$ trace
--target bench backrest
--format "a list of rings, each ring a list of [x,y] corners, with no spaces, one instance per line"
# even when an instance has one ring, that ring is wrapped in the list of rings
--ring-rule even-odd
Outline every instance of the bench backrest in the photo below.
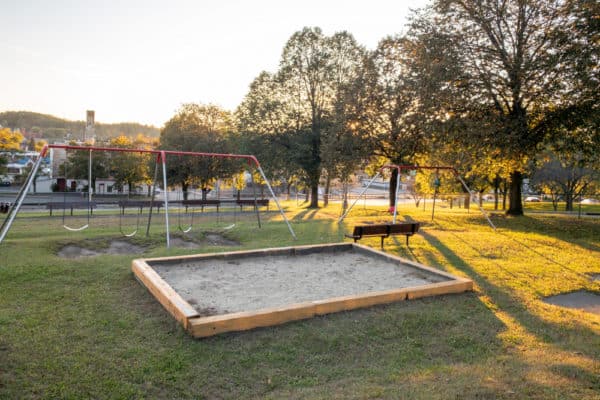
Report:
[[[355,226],[353,236],[377,236],[388,235],[389,233],[388,229],[388,225],[366,225],[362,226]]]
[[[119,207],[123,208],[130,207],[150,207],[151,203],[153,207],[161,207],[165,204],[164,203],[160,201],[155,201],[153,202],[149,200],[148,201],[144,200],[120,200],[118,203]]]
[[[390,224],[389,227],[390,228],[389,233],[392,234],[403,234],[410,233],[414,234],[415,233],[419,230],[420,224],[418,223],[401,223],[399,224]]]
[[[200,200],[195,199],[191,200],[182,200],[181,203],[183,205],[218,205],[220,204],[220,200]]]
[[[248,205],[249,205],[257,204],[263,205],[267,205],[269,203],[269,199],[256,199],[258,200],[250,199],[240,199],[235,201],[239,204]]]
[[[68,201],[70,202],[50,202],[46,203],[46,209],[60,209],[81,208],[96,208],[97,206],[95,202],[79,201],[74,202]]]

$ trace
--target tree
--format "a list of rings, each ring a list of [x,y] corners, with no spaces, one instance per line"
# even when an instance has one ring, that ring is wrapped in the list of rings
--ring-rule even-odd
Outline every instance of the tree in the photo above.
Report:
[[[229,112],[211,104],[206,105],[189,103],[183,105],[174,117],[168,120],[160,134],[160,148],[168,150],[214,153],[229,153],[230,144],[228,140],[228,133],[233,129],[232,117]],[[217,178],[224,176],[231,176],[240,169],[229,160],[213,157],[169,156],[167,163],[169,179],[182,187],[184,200],[188,198],[188,189],[190,185],[199,185],[202,191],[202,198],[205,199],[207,194],[212,188]]]
[[[531,184],[538,187],[544,192],[552,196],[555,210],[559,197],[563,196],[565,200],[565,211],[573,211],[573,200],[583,195],[588,187],[594,182],[598,180],[598,172],[590,168],[587,168],[581,165],[580,160],[573,159],[566,162],[557,158],[552,158],[540,165],[533,175],[531,180]]]
[[[331,98],[329,84],[331,80],[332,69],[329,61],[330,51],[327,45],[327,40],[319,28],[305,28],[301,31],[294,33],[285,45],[280,64],[280,72],[291,99],[296,104],[295,115],[302,123],[303,136],[306,140],[299,143],[298,161],[305,172],[311,189],[311,197],[310,208],[318,208],[318,188],[321,172],[321,135],[327,115],[329,103]]]
[[[360,81],[364,74],[365,62],[367,52],[363,47],[358,45],[353,36],[346,32],[339,32],[328,38],[328,46],[330,50],[329,62],[331,66],[331,101],[329,117],[323,127],[321,143],[320,156],[326,176],[324,199],[324,206],[328,205],[331,181],[334,177],[340,179],[344,187],[344,196],[346,198],[349,178],[356,168],[367,156],[369,149],[359,137],[357,113],[359,99],[356,95],[358,91],[356,83]]]
[[[455,79],[453,103],[444,110],[452,119],[470,121],[468,134],[463,135],[463,140],[497,150],[500,157],[513,163],[514,168],[510,173],[511,183],[508,214],[521,215],[523,211],[521,196],[522,172],[529,158],[534,155],[538,147],[557,125],[575,123],[581,120],[577,115],[590,115],[590,104],[577,96],[567,96],[577,84],[572,68],[575,62],[575,54],[566,46],[571,36],[568,28],[572,14],[572,3],[555,0],[535,2],[521,0],[438,0],[433,3],[435,12],[426,16],[428,24],[420,21],[421,26],[434,25],[445,33],[442,38],[458,57],[452,61],[459,66]],[[474,120],[482,122],[476,129],[472,129]]]
[[[18,151],[21,149],[20,146],[24,138],[22,134],[18,131],[12,131],[8,128],[0,128],[0,150],[7,151]]]
[[[90,151],[80,150],[68,150],[68,155],[65,164],[61,167],[64,177],[68,179],[81,179],[88,180],[89,176],[90,166],[89,162],[90,158]],[[91,151],[92,163],[91,173],[92,177],[91,187],[96,188],[96,181],[98,177],[106,177],[108,173],[107,160],[106,152],[102,151]],[[90,142],[83,145],[86,146],[91,146]],[[90,184],[88,181],[88,188]]]
[[[371,54],[363,82],[363,93],[358,96],[364,99],[361,106],[361,126],[362,134],[370,143],[374,150],[374,156],[378,159],[384,159],[393,164],[407,164],[414,163],[416,159],[426,148],[426,143],[416,111],[418,97],[416,87],[411,77],[409,64],[408,40],[400,37],[388,37],[379,42],[377,49]],[[390,206],[395,205],[395,196],[398,170],[393,170],[390,179]]]
[[[120,189],[126,184],[130,193],[134,188],[136,183],[149,180],[149,174],[148,167],[150,156],[146,153],[124,152],[111,152],[107,161],[110,169],[110,175],[114,180],[116,186]],[[131,138],[122,135],[110,140],[110,147],[117,148],[128,149],[139,148],[143,149],[139,142],[135,143]]]
[[[334,108],[344,111],[339,102],[349,97],[345,94],[347,88],[358,76],[358,70],[362,63],[363,50],[349,33],[339,32],[330,37],[325,36],[319,28],[305,28],[292,35],[284,48],[278,73],[274,75],[263,72],[252,84],[249,92],[237,113],[241,131],[254,136],[253,140],[260,146],[274,146],[285,151],[275,157],[268,155],[265,159],[281,165],[276,158],[281,155],[285,157],[285,165],[294,165],[288,176],[303,177],[310,188],[310,207],[318,207],[318,189],[323,168],[329,169],[328,179],[333,176],[336,161],[333,152],[323,150],[322,144],[327,135],[338,135],[340,129],[344,129],[346,116],[334,121]]]
[[[239,132],[238,149],[240,153],[253,154],[260,160],[263,170],[273,184],[279,181],[285,181],[289,190],[290,185],[293,179],[300,174],[300,167],[296,162],[291,140],[292,133],[299,129],[294,119],[289,117],[292,113],[291,104],[287,101],[287,95],[281,82],[276,75],[263,71],[250,85],[250,89],[235,113],[237,128]]]

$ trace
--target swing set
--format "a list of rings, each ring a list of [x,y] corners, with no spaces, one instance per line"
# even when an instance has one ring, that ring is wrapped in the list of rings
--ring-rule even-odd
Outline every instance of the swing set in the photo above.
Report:
[[[152,218],[153,208],[157,208],[159,204],[164,208],[166,247],[170,248],[169,199],[167,190],[168,184],[166,169],[168,156],[178,156],[205,157],[227,159],[239,159],[244,160],[259,173],[266,185],[271,196],[275,203],[293,238],[297,238],[257,158],[252,155],[230,154],[195,152],[160,150],[133,149],[87,146],[49,144],[43,147],[38,158],[32,167],[28,176],[7,213],[8,214],[0,228],[0,243],[3,241],[24,201],[40,166],[49,149],[59,149],[89,152],[88,173],[88,193],[86,205],[87,212],[86,223],[75,228],[66,224],[66,212],[67,204],[65,195],[63,207],[63,227],[68,230],[74,232],[82,231],[89,228],[94,203],[92,201],[92,153],[101,151],[123,153],[146,153],[156,156],[155,166],[150,201],[127,201],[119,204],[122,211],[119,212],[119,231],[126,237],[134,236],[140,230],[142,210],[144,207],[149,208],[146,233],[148,237]],[[126,232],[122,222],[126,207],[138,207],[139,211],[136,218],[136,228],[130,232]],[[159,169],[162,169],[162,187],[166,189],[161,203],[156,200],[157,186],[159,179]],[[189,232],[193,225],[193,209],[192,218],[188,226],[183,226],[180,213],[178,215],[178,228],[183,232]],[[259,228],[261,227],[260,217],[258,211],[258,201],[254,190],[254,202]],[[186,206],[195,205],[188,200],[188,203],[180,202],[180,206]],[[74,203],[69,207],[75,207]]]
[[[436,172],[434,183],[434,188],[435,188],[433,201],[432,218],[433,219],[435,211],[435,203],[438,191],[440,185],[439,174],[440,171],[450,171],[457,178],[468,194],[472,193],[470,189],[454,167],[446,166],[427,166],[405,165],[397,165],[391,164],[382,166],[375,176],[371,179],[351,205],[341,216],[338,220],[338,224],[341,224],[345,218],[347,216],[358,201],[364,195],[371,185],[377,178],[381,177],[384,170],[397,170],[395,194],[393,209],[393,219],[392,223],[396,224],[398,205],[398,193],[400,186],[400,176],[402,171],[431,170],[437,171]],[[493,230],[497,229],[483,208],[478,204],[479,209]]]

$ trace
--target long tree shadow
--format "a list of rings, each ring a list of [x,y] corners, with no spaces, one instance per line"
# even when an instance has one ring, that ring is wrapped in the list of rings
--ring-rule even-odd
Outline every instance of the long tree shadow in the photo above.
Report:
[[[291,218],[294,221],[299,221],[310,220],[314,219],[319,209],[315,209],[307,208],[299,212]]]
[[[575,217],[553,216],[539,216],[533,217],[525,215],[517,218],[499,218],[497,222],[500,226],[511,230],[511,231],[527,233],[533,231],[542,232],[546,235],[559,240],[564,240],[588,250],[600,252],[600,246],[591,242],[600,237],[600,224],[597,220],[583,219],[579,219]],[[510,221],[510,225],[506,222]]]
[[[598,335],[593,331],[576,323],[571,327],[547,321],[530,312],[524,303],[517,298],[510,288],[503,288],[490,282],[486,277],[482,276],[479,272],[436,237],[427,231],[422,231],[420,235],[441,253],[452,266],[466,274],[481,288],[482,292],[489,296],[498,307],[509,315],[529,332],[541,341],[555,345],[567,351],[576,351],[596,359],[600,356],[600,347],[596,346],[586,347],[585,344],[598,339]],[[502,269],[506,274],[514,278],[519,279],[515,273],[496,263],[497,267]],[[586,337],[590,340],[581,341],[576,338]]]

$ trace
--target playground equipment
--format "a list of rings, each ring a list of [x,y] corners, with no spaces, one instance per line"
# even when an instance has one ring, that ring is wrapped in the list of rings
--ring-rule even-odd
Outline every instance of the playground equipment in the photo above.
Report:
[[[366,192],[374,181],[381,176],[383,170],[390,169],[397,170],[396,183],[395,200],[393,208],[393,224],[396,224],[398,205],[398,192],[400,185],[400,178],[401,172],[406,170],[410,171],[419,170],[436,170],[436,175],[434,183],[435,189],[432,216],[435,211],[435,201],[437,193],[437,188],[439,188],[439,171],[446,170],[452,172],[453,174],[469,194],[472,192],[454,167],[446,166],[427,166],[405,165],[384,165],[368,183],[364,188],[361,193],[350,206],[342,215],[338,220],[338,223],[342,223],[344,219],[349,213],[357,202]],[[478,208],[494,231],[496,228],[483,208],[478,203]]]
[[[239,159],[244,160],[260,174],[266,185],[271,196],[275,203],[293,238],[297,238],[280,204],[257,158],[252,155],[228,154],[196,152],[161,150],[131,149],[89,146],[59,145],[44,145],[41,151],[40,155],[32,167],[30,172],[8,212],[6,217],[0,228],[0,243],[2,242],[9,230],[31,186],[42,161],[50,148],[79,151],[89,151],[90,155],[89,181],[91,186],[91,155],[93,151],[140,153],[148,153],[156,156],[154,176],[151,200],[149,204],[149,211],[146,235],[149,235],[153,207],[155,206],[156,190],[159,177],[159,169],[162,169],[162,187],[166,190],[168,183],[166,169],[168,156],[212,157],[210,158]],[[163,202],[166,235],[166,247],[170,248],[169,213],[169,198],[165,194]],[[78,228],[64,227],[70,230],[82,230],[89,227],[89,223]],[[88,200],[89,204],[88,211],[91,215],[91,187],[88,193]],[[125,236],[133,236],[139,228],[139,223],[134,232],[125,234]],[[258,208],[255,200],[255,208],[258,216]],[[258,219],[260,228],[260,217]]]
[[[92,151],[90,148],[89,152],[88,173],[88,197],[87,204],[85,205],[86,211],[87,220],[85,224],[79,227],[71,227],[67,225],[66,220],[66,211],[67,207],[66,200],[66,191],[63,197],[63,215],[62,213],[63,228],[73,232],[81,231],[89,228],[92,210],[92,192],[91,188],[92,176]]]

